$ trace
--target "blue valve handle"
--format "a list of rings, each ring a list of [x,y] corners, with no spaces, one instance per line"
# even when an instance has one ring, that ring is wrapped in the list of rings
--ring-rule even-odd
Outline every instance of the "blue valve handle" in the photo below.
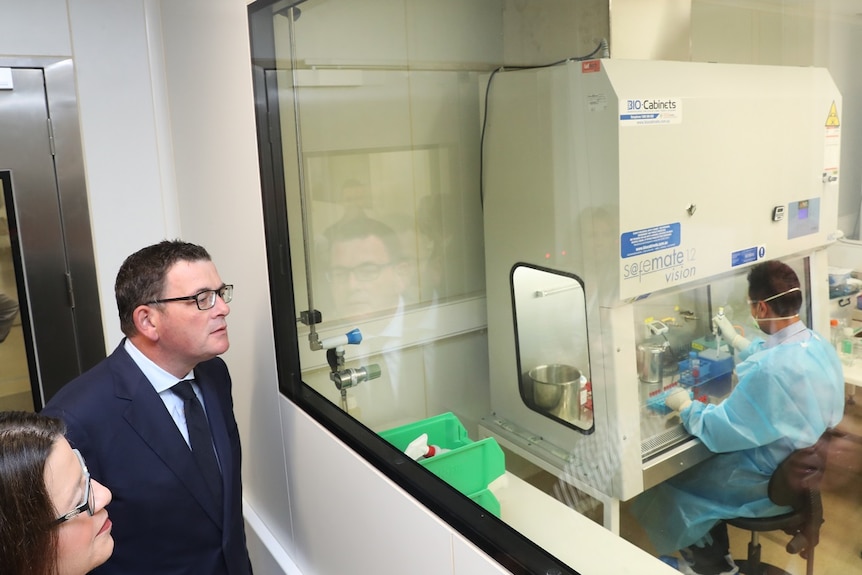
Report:
[[[335,336],[322,340],[320,343],[322,349],[330,349],[345,345],[362,343],[362,334],[358,328],[356,328],[342,335]]]

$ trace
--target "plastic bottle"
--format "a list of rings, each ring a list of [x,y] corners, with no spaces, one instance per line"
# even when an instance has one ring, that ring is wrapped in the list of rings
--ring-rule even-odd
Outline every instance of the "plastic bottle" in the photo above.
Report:
[[[839,320],[836,318],[831,318],[830,321],[830,341],[833,346],[838,352],[839,344],[842,334],[842,330],[840,326]]]
[[[838,349],[839,356],[843,364],[847,366],[852,366],[854,361],[853,349],[854,347],[854,339],[853,328],[844,326]]]
[[[691,351],[689,354],[689,365],[691,372],[692,377],[696,385],[698,381],[700,376],[700,359],[697,352]]]
[[[592,402],[592,385],[590,381],[587,381],[585,377],[582,377],[580,382],[579,395],[580,419],[585,421],[592,419],[592,411],[593,407]]]
[[[449,451],[451,450],[434,445],[428,445],[428,433],[424,433],[409,444],[405,450],[405,452],[408,456],[417,461],[421,459],[433,457]]]

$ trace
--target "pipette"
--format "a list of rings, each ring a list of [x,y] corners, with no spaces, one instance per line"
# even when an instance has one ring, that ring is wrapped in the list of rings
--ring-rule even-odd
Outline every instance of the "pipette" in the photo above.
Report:
[[[714,320],[712,323],[713,330],[713,335],[715,338],[716,345],[715,350],[715,356],[717,360],[719,358],[721,343],[720,331],[718,328],[717,324]],[[717,317],[724,318],[724,308],[719,306]]]

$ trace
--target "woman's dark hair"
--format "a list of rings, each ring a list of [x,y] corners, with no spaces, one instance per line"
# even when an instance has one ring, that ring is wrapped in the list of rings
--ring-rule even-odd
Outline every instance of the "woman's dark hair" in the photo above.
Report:
[[[770,260],[758,264],[751,268],[748,275],[749,289],[749,299],[753,301],[761,301],[796,288],[800,288],[800,283],[797,275],[791,267],[784,263],[776,260]],[[765,303],[779,316],[791,316],[798,313],[802,304],[802,292],[798,290],[787,293]]]
[[[52,575],[56,572],[58,529],[52,524],[57,514],[46,487],[44,476],[46,461],[55,443],[65,432],[65,427],[61,420],[29,412],[13,411],[2,411],[0,415],[0,565],[4,574],[27,575]]]

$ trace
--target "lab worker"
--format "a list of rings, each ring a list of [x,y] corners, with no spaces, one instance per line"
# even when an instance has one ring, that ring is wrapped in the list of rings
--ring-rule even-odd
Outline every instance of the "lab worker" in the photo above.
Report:
[[[685,428],[717,455],[642,494],[633,504],[633,512],[646,530],[658,554],[665,555],[678,550],[681,557],[662,557],[682,572],[697,575],[733,574],[739,571],[729,553],[727,529],[724,518],[773,516],[790,510],[776,505],[767,496],[768,481],[780,463],[793,451],[814,445],[822,434],[842,420],[844,404],[844,384],[841,364],[833,347],[822,336],[807,328],[798,316],[803,299],[797,274],[787,265],[778,261],[767,261],[753,266],[748,275],[748,291],[751,314],[767,337],[748,340],[736,331],[730,321],[721,314],[713,319],[724,340],[733,345],[741,361],[735,368],[738,384],[722,402],[716,405],[691,400],[688,390],[681,389],[667,397],[667,406],[678,412]]]

